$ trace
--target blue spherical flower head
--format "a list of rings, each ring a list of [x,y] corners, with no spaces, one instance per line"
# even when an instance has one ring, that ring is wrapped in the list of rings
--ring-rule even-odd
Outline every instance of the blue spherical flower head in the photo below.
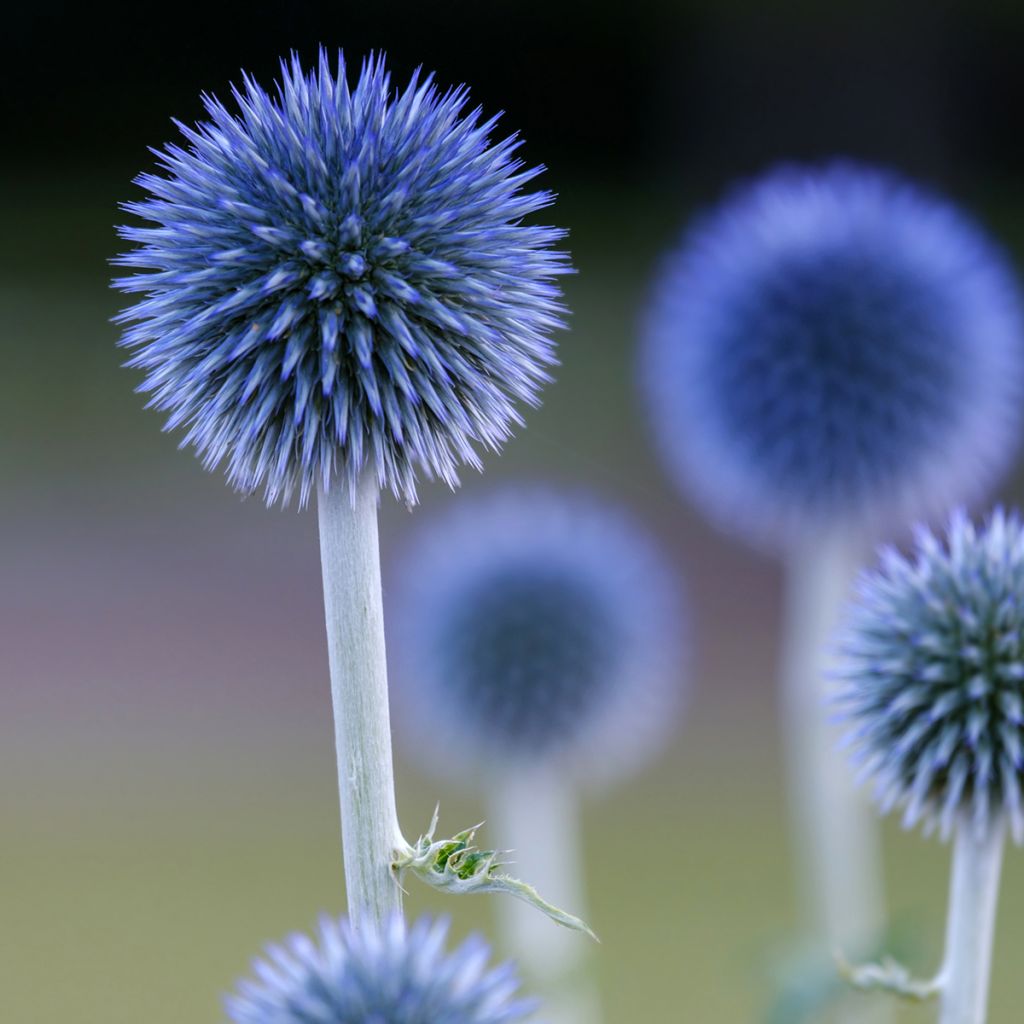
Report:
[[[675,582],[662,556],[627,519],[597,503],[538,491],[508,491],[474,502],[462,502],[450,517],[428,525],[398,562],[390,606],[399,722],[426,752],[425,762],[460,776],[501,772],[545,764],[586,783],[609,781],[653,756],[671,731],[679,701],[686,623]]]
[[[353,90],[341,56],[335,73],[322,50],[316,71],[305,73],[296,58],[282,65],[280,85],[270,94],[246,76],[233,113],[212,96],[203,98],[210,120],[193,128],[178,124],[184,139],[158,153],[162,174],[143,174],[138,180],[150,195],[124,208],[151,223],[120,230],[137,247],[116,262],[138,271],[115,284],[142,297],[118,317],[153,407],[168,412],[167,429],[180,428],[208,468],[224,462],[232,485],[247,493],[263,487],[268,504],[297,492],[303,504],[313,489],[337,478],[350,487],[366,466],[396,495],[414,502],[417,470],[454,484],[459,464],[480,465],[474,444],[496,449],[520,420],[519,404],[533,405],[555,359],[551,335],[564,313],[556,277],[569,269],[566,256],[554,248],[564,232],[524,222],[552,201],[551,193],[523,189],[543,168],[526,168],[515,156],[517,138],[491,139],[496,120],[466,109],[466,89],[441,90],[417,72],[403,92],[393,91],[382,58],[367,60]]]
[[[945,543],[923,528],[918,534],[915,554],[908,558],[887,549],[880,570],[863,577],[842,643],[845,664],[838,701],[851,730],[862,777],[871,777],[884,811],[903,804],[908,828],[920,821],[948,833],[957,818],[967,812],[980,829],[995,815],[1006,812],[1018,842],[1024,837],[1024,813],[1021,790],[1024,779],[1024,528],[1018,518],[998,511],[980,532],[960,513],[953,517]]]
[[[767,545],[785,545],[804,533],[841,524],[886,528],[971,500],[998,476],[1016,451],[1024,374],[1024,331],[1018,286],[1004,256],[976,225],[944,201],[882,171],[839,164],[819,169],[781,168],[739,191],[696,225],[664,267],[648,316],[644,371],[658,442],[672,471],[715,520]]]
[[[361,929],[357,934],[345,920],[322,919],[317,942],[304,935],[293,935],[285,944],[268,947],[266,959],[254,961],[254,978],[239,982],[237,993],[226,1000],[227,1013],[234,1024],[502,1024],[527,1018],[534,1005],[514,997],[519,984],[510,965],[487,969],[488,948],[480,939],[470,939],[450,955],[444,952],[447,923],[422,919],[409,928],[397,917],[380,929]]]

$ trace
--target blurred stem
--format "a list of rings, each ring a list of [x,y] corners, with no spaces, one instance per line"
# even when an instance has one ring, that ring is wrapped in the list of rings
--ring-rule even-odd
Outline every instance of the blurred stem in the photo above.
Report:
[[[491,832],[497,843],[509,851],[508,861],[515,875],[528,878],[548,899],[586,918],[583,847],[578,796],[570,781],[550,771],[510,770],[505,777],[492,782],[488,792]],[[554,927],[530,906],[517,900],[499,900],[496,904],[499,930],[507,953],[515,957],[543,997],[545,1019],[552,1024],[600,1024],[599,1000],[592,962],[593,946],[571,930]]]
[[[986,1020],[999,885],[1005,836],[1005,823],[1001,817],[980,834],[968,816],[958,823],[954,847],[945,957],[941,973],[941,997],[940,1024],[985,1024]]]
[[[340,798],[345,878],[350,919],[356,927],[366,922],[376,925],[402,909],[401,891],[389,868],[396,851],[404,845],[398,823],[394,790],[377,521],[378,486],[370,474],[363,474],[354,495],[341,485],[318,493],[319,530]]]
[[[785,630],[782,657],[782,702],[784,745],[788,761],[791,803],[797,835],[797,867],[815,940],[826,950],[861,957],[873,951],[885,930],[879,828],[864,799],[855,792],[851,769],[838,745],[840,732],[829,723],[826,680],[831,664],[829,651],[839,617],[861,559],[860,539],[835,532],[807,538],[791,555],[786,570]],[[860,1005],[847,1009],[847,1020],[878,1019],[879,1008]]]

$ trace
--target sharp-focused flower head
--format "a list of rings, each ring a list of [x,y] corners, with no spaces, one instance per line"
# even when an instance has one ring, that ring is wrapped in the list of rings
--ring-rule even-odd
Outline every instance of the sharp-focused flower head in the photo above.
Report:
[[[120,289],[143,297],[120,315],[131,365],[143,369],[152,407],[168,412],[167,429],[179,427],[209,469],[225,460],[230,483],[246,493],[263,487],[268,504],[298,491],[300,501],[337,478],[350,487],[367,466],[382,485],[412,503],[417,471],[454,483],[459,464],[480,465],[474,444],[495,449],[519,422],[518,404],[533,405],[555,359],[551,335],[563,312],[556,276],[568,272],[566,255],[552,248],[565,233],[522,221],[551,203],[551,193],[523,189],[543,168],[527,169],[515,156],[517,139],[491,140],[497,118],[483,120],[479,108],[467,113],[465,88],[443,91],[417,72],[403,92],[393,91],[382,58],[368,59],[353,90],[341,56],[335,74],[322,50],[317,71],[305,73],[296,58],[282,64],[280,85],[269,94],[246,75],[234,114],[212,96],[203,99],[210,120],[193,129],[179,123],[185,146],[171,144],[158,154],[163,175],[143,174],[138,180],[150,195],[124,208],[152,223],[119,232],[138,246],[117,262],[138,272],[115,282]]]
[[[233,1024],[502,1024],[527,1018],[534,1004],[515,998],[518,983],[510,965],[487,970],[488,948],[480,939],[470,939],[450,955],[444,952],[447,923],[422,919],[408,929],[398,916],[379,930],[361,929],[357,934],[347,922],[326,918],[321,921],[318,943],[304,935],[292,935],[285,944],[268,947],[265,959],[253,962],[254,978],[240,981],[236,994],[226,1000],[226,1009]]]
[[[782,168],[737,192],[689,233],[660,276],[648,321],[643,370],[660,447],[676,478],[716,520],[763,544],[786,544],[802,532],[846,522],[879,529],[930,516],[978,496],[1006,466],[1016,450],[1024,376],[1024,331],[1018,287],[1003,255],[976,225],[947,203],[885,172],[839,164],[819,169]]]
[[[945,544],[923,528],[918,534],[915,554],[908,559],[891,549],[884,552],[881,570],[863,577],[841,645],[846,660],[838,702],[850,726],[863,778],[871,776],[884,811],[903,804],[907,827],[922,821],[947,833],[958,816],[967,811],[980,828],[1002,810],[1008,814],[1018,841],[1024,838],[1024,811],[1021,791],[1024,769],[1024,530],[1018,517],[997,512],[979,533],[961,512],[953,517]]]
[[[547,763],[586,782],[607,781],[655,754],[673,726],[683,667],[680,637],[686,626],[674,580],[663,558],[629,522],[598,504],[535,491],[514,491],[462,503],[449,518],[427,526],[397,563],[391,603],[399,721],[426,752],[425,763],[464,777]]]

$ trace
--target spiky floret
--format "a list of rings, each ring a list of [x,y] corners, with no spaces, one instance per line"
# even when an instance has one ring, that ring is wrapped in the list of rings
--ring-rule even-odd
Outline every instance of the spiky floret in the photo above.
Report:
[[[961,812],[968,812],[981,829],[1000,811],[1008,815],[1018,842],[1024,839],[1024,811],[1021,792],[1024,772],[1024,529],[1018,516],[997,511],[979,532],[961,512],[953,516],[944,542],[925,529],[918,530],[915,553],[909,558],[890,548],[883,552],[881,569],[862,577],[840,647],[844,662],[837,705],[848,722],[861,777],[874,779],[875,793],[885,811],[902,804],[908,828],[921,821],[947,834]]]
[[[948,203],[888,173],[843,163],[817,168],[782,167],[738,191],[689,231],[660,274],[647,321],[643,371],[658,441],[672,472],[716,520],[761,543],[783,545],[809,530],[847,520],[873,527],[898,526],[973,499],[1005,468],[1017,446],[1024,375],[1024,331],[1018,286],[1003,254],[978,226]]]
[[[551,192],[523,190],[543,168],[526,168],[515,155],[518,139],[491,140],[497,117],[484,120],[478,107],[468,113],[465,87],[443,91],[417,71],[403,92],[393,91],[382,57],[366,60],[355,88],[350,90],[343,56],[333,72],[322,49],[316,71],[305,73],[297,57],[283,63],[276,91],[268,94],[249,75],[233,93],[237,114],[209,95],[203,98],[209,121],[192,128],[177,122],[185,145],[171,144],[157,154],[162,173],[138,177],[149,197],[123,207],[151,224],[120,228],[121,237],[138,246],[115,262],[136,272],[114,282],[121,290],[143,296],[118,317],[152,407],[168,412],[167,429],[184,428],[183,444],[193,446],[209,469],[225,461],[230,483],[246,493],[263,487],[268,504],[297,492],[303,504],[317,484],[352,484],[367,465],[394,494],[414,502],[417,470],[454,484],[459,464],[480,465],[474,444],[496,449],[520,420],[518,404],[533,405],[555,359],[551,335],[564,313],[556,277],[569,271],[566,255],[554,248],[565,232],[523,221],[552,202]]]
[[[544,763],[588,783],[609,781],[654,755],[672,728],[681,692],[685,619],[676,582],[663,557],[627,518],[597,502],[535,490],[507,490],[476,501],[462,501],[450,516],[427,525],[396,563],[390,605],[399,726],[423,749],[425,764],[463,778]]]
[[[518,983],[511,965],[487,969],[488,947],[479,939],[471,938],[449,955],[444,950],[448,924],[424,918],[408,928],[398,916],[379,929],[365,928],[356,933],[347,922],[324,917],[320,923],[318,942],[302,934],[292,935],[285,944],[268,946],[265,959],[253,961],[254,978],[240,981],[236,993],[225,1000],[229,1018],[236,1024],[500,1024],[526,1019],[534,1004],[516,998]]]

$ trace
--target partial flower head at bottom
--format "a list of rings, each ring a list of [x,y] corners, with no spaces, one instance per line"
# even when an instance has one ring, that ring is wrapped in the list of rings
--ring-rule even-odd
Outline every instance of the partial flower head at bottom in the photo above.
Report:
[[[281,944],[268,947],[264,958],[253,962],[253,977],[241,981],[225,1007],[233,1024],[507,1024],[527,1020],[535,1005],[516,997],[518,983],[511,965],[488,968],[488,948],[480,939],[470,938],[453,952],[446,953],[447,922],[423,918],[409,927],[397,916],[379,929],[367,927],[355,931],[347,921],[324,917],[316,939],[298,933]]]

